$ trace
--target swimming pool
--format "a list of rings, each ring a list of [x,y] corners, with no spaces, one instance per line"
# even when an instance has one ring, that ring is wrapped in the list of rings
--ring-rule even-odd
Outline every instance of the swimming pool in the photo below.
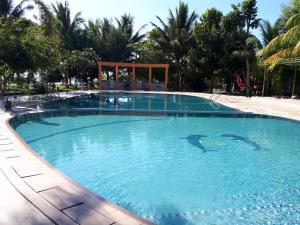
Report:
[[[214,114],[210,115],[177,114],[143,116],[139,115],[109,115],[98,112],[64,112],[35,114],[16,117],[11,121],[17,131],[30,146],[44,158],[64,173],[84,186],[113,202],[134,213],[161,225],[229,224],[300,224],[300,151],[299,147],[300,123],[288,120],[256,115]]]
[[[231,112],[235,110],[207,99],[192,96],[169,94],[126,93],[127,92],[105,92],[100,94],[87,94],[65,99],[48,102],[42,106],[46,109],[95,109],[119,111],[143,111],[160,112],[162,111],[175,112]]]

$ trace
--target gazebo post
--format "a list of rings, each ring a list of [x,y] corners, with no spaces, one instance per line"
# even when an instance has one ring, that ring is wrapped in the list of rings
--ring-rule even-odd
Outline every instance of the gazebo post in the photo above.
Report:
[[[102,65],[99,65],[99,89],[102,89]]]
[[[152,88],[152,68],[153,67],[149,66],[149,80],[148,89],[151,90]]]
[[[168,77],[168,66],[166,66],[165,69],[165,88],[164,86],[165,91],[167,91]]]
[[[118,74],[119,68],[117,65],[115,68],[116,78],[115,89],[118,89],[119,87],[119,75]]]

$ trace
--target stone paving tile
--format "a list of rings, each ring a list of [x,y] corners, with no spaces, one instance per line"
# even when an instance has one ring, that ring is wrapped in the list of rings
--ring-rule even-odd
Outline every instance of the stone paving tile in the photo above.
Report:
[[[6,138],[8,139],[3,139],[1,140],[0,138],[0,146],[7,145],[9,145],[13,143],[9,140],[11,139]]]
[[[6,159],[9,164],[11,165],[15,165],[19,163],[24,164],[26,163],[28,165],[34,165],[34,164],[36,160],[37,159],[32,156],[29,156],[25,153],[21,151],[22,156],[18,158],[12,158]],[[1,158],[1,154],[0,152],[0,156]]]
[[[97,210],[99,213],[104,214],[112,213],[118,210],[118,209],[105,201],[97,201],[95,206],[92,208],[96,208],[94,209]]]
[[[22,155],[22,158],[12,160],[14,159],[11,159],[10,161],[10,165],[14,167],[20,168],[20,169],[24,168],[33,167],[42,171],[48,170],[49,166],[48,168],[47,165],[46,165],[41,161],[37,159],[33,156],[28,155],[24,154],[26,155]],[[29,162],[31,163],[28,163]]]
[[[123,225],[144,225],[144,223],[136,219],[132,218],[127,218],[127,219],[119,221],[118,224]]]
[[[23,179],[34,191],[38,192],[50,189],[58,186],[59,185],[59,181],[56,177],[48,175],[42,175],[44,174],[40,175],[24,178]]]
[[[16,150],[13,150],[9,151],[1,151],[0,153],[0,157],[3,158],[12,158],[19,157],[23,155],[22,152]]]
[[[20,193],[27,198],[30,203],[34,205],[45,215],[53,221],[55,221],[55,224],[70,225],[78,225],[72,220],[60,211],[53,206],[47,201],[43,198],[37,193],[28,186],[17,174],[10,166],[6,165],[1,165],[2,170],[6,175],[9,179],[9,180]],[[33,223],[29,225],[40,225],[37,223]]]
[[[60,210],[64,209],[77,205],[82,204],[83,202],[80,196],[77,196],[73,193],[71,193],[65,189],[64,189],[60,187],[56,187],[51,189],[40,192],[39,193],[39,194],[53,205]]]
[[[0,141],[9,140],[8,137],[0,135]]]
[[[80,204],[82,205],[75,206],[64,210],[62,211],[71,218],[78,223],[82,225],[109,225],[114,224],[114,221],[100,214],[96,211],[84,204]]]
[[[1,186],[0,191],[0,207],[1,211],[0,216],[0,224],[3,225],[53,225],[53,223],[35,207],[22,196],[11,184],[0,171],[0,182]]]
[[[40,168],[35,167],[31,165],[27,165],[27,166],[23,164],[24,165],[20,164],[22,165],[16,165],[12,166],[13,168],[20,177],[23,178],[32,176],[41,175],[44,171],[45,173],[45,170],[41,170]]]
[[[11,148],[9,147],[6,148],[2,148],[0,149],[0,153],[3,152],[11,151],[15,149],[12,147]]]
[[[112,212],[106,213],[105,214],[106,216],[117,222],[124,220],[130,217],[129,216],[129,215],[119,210],[117,210]]]
[[[7,144],[3,145],[0,145],[0,150],[11,149],[13,148],[14,150],[14,145],[12,144]]]

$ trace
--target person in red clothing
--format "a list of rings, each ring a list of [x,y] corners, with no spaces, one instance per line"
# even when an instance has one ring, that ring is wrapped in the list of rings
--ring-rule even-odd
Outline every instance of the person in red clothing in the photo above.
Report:
[[[239,74],[236,74],[235,79],[235,80],[241,91],[244,91],[246,89],[246,85],[244,80],[241,78]]]

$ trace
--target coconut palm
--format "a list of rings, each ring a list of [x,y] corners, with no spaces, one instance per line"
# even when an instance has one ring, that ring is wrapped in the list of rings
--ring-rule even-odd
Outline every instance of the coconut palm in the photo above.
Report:
[[[273,25],[267,20],[262,20],[260,23],[259,27],[260,33],[262,39],[262,43],[264,47],[268,45],[275,37],[279,35],[279,32],[280,28],[278,26],[274,25]]]
[[[290,18],[285,25],[286,32],[281,34],[270,41],[270,43],[263,49],[259,52],[260,64],[271,71],[273,71],[277,66],[282,65],[291,65],[295,66],[295,73],[293,81],[293,89],[292,94],[293,96],[295,91],[296,75],[297,67],[300,61],[294,59],[299,59],[300,55],[300,14],[296,14]],[[290,63],[294,61],[296,63]]]
[[[116,17],[116,21],[118,25],[118,29],[119,29],[127,36],[128,40],[128,44],[134,44],[138,43],[144,39],[145,38],[145,34],[141,34],[141,32],[145,27],[147,25],[143,25],[138,31],[134,33],[134,17],[133,17],[129,14],[123,14],[125,15],[121,16],[121,19],[117,19]]]
[[[34,1],[37,6],[38,7],[40,16],[39,15],[39,20],[45,31],[45,34],[48,36],[54,35],[58,35],[58,25],[59,25],[58,21],[55,17],[53,13],[51,11],[49,6],[45,4],[42,0],[34,0]]]
[[[101,20],[99,19],[94,20],[96,21],[89,20],[86,26],[85,25],[85,30],[87,34],[89,45],[89,47],[92,47],[95,51],[101,58],[105,58],[106,53],[105,49],[104,45],[105,47],[106,38],[113,26],[111,22],[106,18],[105,18]]]
[[[29,4],[27,4],[30,1],[28,0],[23,0],[18,4],[15,6],[13,0],[0,0],[0,18],[4,19],[10,17],[19,18],[23,16],[26,11],[31,10],[33,9],[33,5]],[[25,5],[26,3],[27,5]]]
[[[280,31],[280,27],[277,25],[276,24],[272,25],[270,22],[266,20],[262,20],[259,25],[260,33],[262,41],[262,45],[265,47],[276,37],[279,35]],[[266,93],[268,95],[270,91],[270,85],[271,87],[270,81],[271,75],[266,69],[262,67],[263,73],[263,82],[262,95],[263,97]]]
[[[157,18],[162,26],[155,25],[155,23],[151,23],[155,28],[157,30],[151,38],[156,42],[169,58],[175,62],[176,66],[177,76],[179,79],[179,89],[181,89],[183,74],[183,64],[187,56],[188,52],[192,45],[193,41],[193,27],[196,21],[197,17],[196,13],[193,11],[190,15],[188,5],[180,1],[178,9],[177,7],[174,14],[171,9],[169,12],[169,16],[167,19],[168,22],[166,24],[158,15]]]
[[[256,59],[256,54],[258,50],[262,48],[262,44],[261,43],[257,37],[253,35],[248,35],[245,33],[243,34],[241,34],[241,39],[245,41],[243,41],[241,42],[239,47],[240,49],[233,52],[233,56],[236,56],[244,60],[247,59],[249,64],[250,65],[251,62]],[[247,69],[246,74],[250,74],[250,66],[248,66],[247,65]]]
[[[277,66],[281,59],[299,57],[300,55],[300,14],[296,14],[290,18],[287,22],[285,26],[287,31],[274,38],[265,48],[261,50],[259,54],[261,61],[261,63],[273,70]]]
[[[79,34],[80,29],[80,25],[84,24],[84,20],[81,16],[81,12],[76,13],[72,21],[71,17],[71,13],[69,5],[67,1],[63,2],[65,3],[58,3],[57,1],[56,5],[52,4],[52,7],[57,19],[60,21],[60,32],[63,38],[65,46],[68,50],[74,50],[76,47],[76,39]]]

